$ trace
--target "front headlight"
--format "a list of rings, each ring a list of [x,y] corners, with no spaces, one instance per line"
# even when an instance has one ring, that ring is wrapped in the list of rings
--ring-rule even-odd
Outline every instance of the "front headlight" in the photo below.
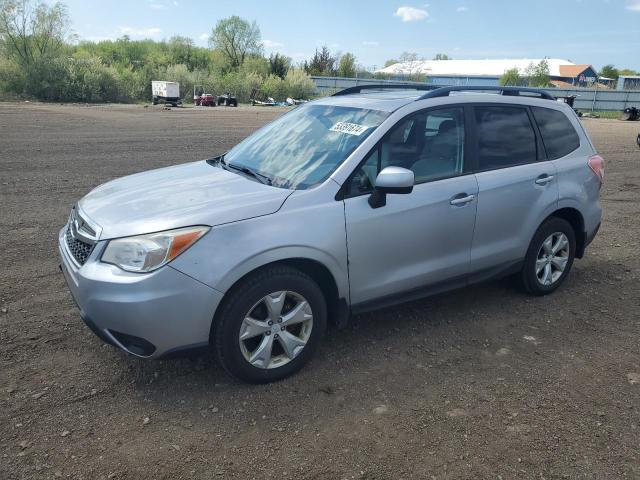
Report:
[[[210,227],[202,226],[196,226],[149,234],[110,240],[101,258],[102,262],[113,264],[126,271],[133,272],[150,272],[159,268],[172,260],[183,252],[209,231]]]

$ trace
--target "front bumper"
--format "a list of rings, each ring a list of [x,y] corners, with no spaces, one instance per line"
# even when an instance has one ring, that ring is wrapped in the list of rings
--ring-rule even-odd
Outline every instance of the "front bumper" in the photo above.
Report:
[[[135,356],[147,358],[156,358],[179,351],[208,345],[211,324],[217,307],[222,299],[223,294],[167,265],[149,274],[138,274],[125,272],[113,265],[105,264],[98,261],[107,242],[98,243],[84,265],[78,265],[70,255],[64,239],[64,228],[59,235],[58,245],[62,271],[68,286],[84,321],[101,339]]]

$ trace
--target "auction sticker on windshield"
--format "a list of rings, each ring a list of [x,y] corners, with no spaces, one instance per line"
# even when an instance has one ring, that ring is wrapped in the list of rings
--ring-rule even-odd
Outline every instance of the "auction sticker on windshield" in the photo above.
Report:
[[[338,122],[329,129],[330,131],[352,135],[359,136],[366,131],[368,127],[352,123],[344,122]]]

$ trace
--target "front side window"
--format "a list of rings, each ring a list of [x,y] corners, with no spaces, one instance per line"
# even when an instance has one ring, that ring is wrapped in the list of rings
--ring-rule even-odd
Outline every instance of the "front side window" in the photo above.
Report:
[[[579,148],[580,144],[580,139],[569,119],[560,111],[542,107],[532,107],[532,111],[536,122],[539,128],[546,151],[549,160],[554,160],[565,156]]]
[[[526,109],[521,107],[493,106],[476,106],[475,111],[475,119],[477,127],[478,145],[478,171],[503,168],[517,165],[535,162],[537,157],[536,137]]]
[[[431,110],[412,115],[402,120],[389,131],[354,174],[348,189],[348,195],[353,196],[371,192],[379,171],[389,166],[399,166],[414,171],[416,184],[447,178],[462,174],[464,170],[464,143],[465,133],[463,108],[456,107],[443,109]]]
[[[250,169],[267,178],[273,186],[292,189],[306,189],[323,182],[384,120],[389,114],[385,112],[358,108],[312,104],[298,107],[247,138],[227,153],[224,158],[225,162],[233,167]]]

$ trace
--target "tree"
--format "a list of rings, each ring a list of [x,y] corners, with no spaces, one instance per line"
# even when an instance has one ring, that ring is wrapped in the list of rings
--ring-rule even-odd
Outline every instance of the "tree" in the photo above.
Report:
[[[45,60],[49,60],[58,55],[64,46],[65,37],[68,29],[69,21],[65,6],[59,2],[50,6],[44,3],[35,3],[31,0],[0,0],[0,41],[8,57],[13,59],[23,66],[28,68]]]
[[[356,73],[356,57],[351,53],[345,53],[340,59],[338,69],[338,76],[342,77],[349,78],[355,77]]]
[[[279,98],[308,98],[316,94],[316,86],[304,71],[291,68],[291,59],[282,55],[272,55],[271,59],[264,57],[259,44],[259,29],[237,18],[228,19],[219,26],[219,33],[233,33],[228,38],[230,51],[223,48],[225,44],[220,40],[213,49],[196,46],[190,38],[177,36],[165,41],[133,40],[126,35],[116,40],[93,41],[77,41],[67,33],[68,19],[63,5],[52,0],[0,0],[0,98],[36,98],[47,101],[130,102],[151,99],[151,80],[160,79],[180,82],[183,99],[191,97],[194,86],[201,85],[206,92],[234,92],[240,102],[247,102],[252,91],[266,85],[264,89],[277,94]],[[318,53],[324,70],[334,74],[336,67],[335,57],[326,50]],[[229,56],[228,52],[235,52],[236,56]],[[283,78],[271,71],[276,70]],[[231,62],[235,58],[235,67]]]
[[[270,68],[268,60],[262,56],[256,55],[249,55],[245,60],[242,66],[240,67],[239,72],[246,74],[255,73],[263,77],[267,77],[270,73]]]
[[[418,56],[417,53],[413,52],[409,52],[405,51],[400,55],[399,60],[399,61],[403,63],[410,62],[414,62],[418,60]]]
[[[527,68],[525,72],[526,78],[527,76],[529,86],[536,87],[545,87],[549,86],[550,78],[550,73],[548,61],[544,59],[537,64],[531,63]]]
[[[314,55],[309,63],[305,62],[304,67],[305,71],[310,75],[321,76],[332,76],[336,74],[336,70],[335,66],[336,62],[336,58],[331,53],[327,47],[323,46],[320,51],[316,50]]]
[[[442,53],[437,53],[433,59],[434,60],[451,60],[453,59],[446,54]]]
[[[505,73],[500,77],[499,82],[500,86],[521,86],[523,82],[518,68],[513,68],[505,71]]]
[[[640,73],[630,69],[623,69],[619,71],[619,75],[622,76],[630,76],[639,75]]]
[[[170,38],[167,43],[170,63],[177,64],[185,64],[190,71],[206,67],[208,62],[208,53],[202,48],[196,47],[192,39],[181,36],[175,36]]]
[[[261,38],[260,30],[255,21],[251,23],[237,16],[232,17],[218,21],[209,38],[209,43],[213,48],[221,50],[227,58],[232,68],[238,68],[243,64],[245,59],[248,54],[253,54],[258,55],[262,53]]]
[[[269,60],[270,74],[275,75],[281,79],[284,79],[291,65],[291,59],[287,56],[276,53],[270,55]]]
[[[613,65],[609,64],[604,66],[603,66],[598,75],[601,77],[604,77],[612,79],[617,80],[620,74],[619,70],[614,67]]]
[[[400,63],[399,60],[394,59],[390,59],[386,61],[385,60],[384,66],[385,68],[395,64]]]

